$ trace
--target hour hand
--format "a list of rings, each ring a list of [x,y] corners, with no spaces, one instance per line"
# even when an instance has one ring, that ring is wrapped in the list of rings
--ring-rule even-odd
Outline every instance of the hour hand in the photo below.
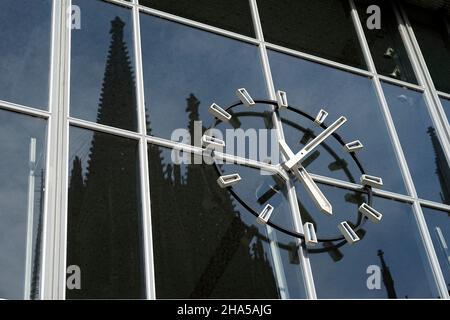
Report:
[[[301,166],[297,166],[293,168],[293,172],[299,181],[303,183],[308,193],[313,200],[316,206],[324,213],[328,215],[332,215],[332,206],[326,198],[312,178],[306,170],[306,169]]]
[[[323,194],[304,167],[296,163],[290,170],[297,178],[297,179],[303,183],[307,191],[317,207],[324,213],[330,215],[332,214],[332,206]],[[283,154],[289,161],[295,156],[289,147],[284,140],[280,140],[279,143],[280,149]]]

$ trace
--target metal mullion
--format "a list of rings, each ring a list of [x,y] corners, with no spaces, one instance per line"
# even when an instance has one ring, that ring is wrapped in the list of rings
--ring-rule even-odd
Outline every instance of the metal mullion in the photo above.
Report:
[[[418,198],[418,201],[422,206],[440,210],[450,212],[450,205],[448,205],[432,201]]]
[[[123,0],[102,0],[102,1],[111,3],[127,7],[131,9],[134,6],[132,2],[128,2]]]
[[[144,246],[146,290],[146,295],[147,299],[156,299],[156,290],[155,281],[153,245],[151,206],[151,197],[148,158],[148,146],[146,136],[146,129],[147,125],[146,120],[144,85],[140,26],[140,13],[137,7],[133,6],[133,24],[134,46],[136,69],[135,77],[136,77],[137,102],[138,106],[139,131],[140,135],[139,148],[140,175],[142,207],[142,220],[143,226],[142,231],[144,235]]]
[[[54,168],[55,158],[55,152],[51,147],[56,137],[54,133],[57,124],[54,119],[56,115],[48,117],[47,127],[46,160],[45,184],[44,203],[42,235],[42,252],[40,276],[40,290],[39,297],[41,300],[46,299],[51,299],[53,283],[51,276],[54,256],[53,251],[54,242],[52,238],[54,228],[53,223],[54,217],[49,213],[53,212],[51,208],[53,198],[50,195],[53,188],[49,181],[56,176],[56,171],[50,168]],[[61,13],[60,2],[53,0],[52,5],[51,40],[51,49],[49,81],[49,106],[50,114],[55,109],[53,105],[56,98],[55,93],[57,90],[58,76],[59,72],[58,65],[58,60],[60,37]],[[12,110],[18,110],[15,106]],[[23,110],[21,107],[19,110]]]
[[[319,183],[324,184],[331,186],[359,192],[365,192],[364,187],[361,185],[354,183],[324,176],[310,173],[310,174],[314,181]],[[372,192],[374,195],[382,197],[410,203],[414,202],[417,199],[410,196],[397,193],[381,189],[373,188]]]
[[[288,176],[280,166],[270,164],[255,160],[250,159],[215,151],[214,154],[214,158],[218,160],[224,161],[227,163],[233,163],[252,168],[254,168],[280,175],[283,179],[287,180]],[[203,155],[206,149],[187,144],[182,143],[169,140],[153,136],[147,136],[146,138],[148,143],[167,148],[185,152],[192,154],[199,155]]]
[[[414,84],[400,80],[389,77],[383,75],[379,75],[379,74],[375,76],[378,77],[381,81],[399,86],[403,87],[419,92],[424,92],[425,90],[425,88],[423,86]]]
[[[268,94],[271,99],[275,100],[276,94],[270,67],[266,45],[264,37],[256,0],[249,0],[256,34],[260,43],[259,47],[262,66],[266,82]],[[304,246],[300,238],[298,241],[298,251],[301,269],[303,277],[307,299],[317,299],[312,271],[307,251]],[[295,186],[288,180],[286,184],[288,192],[287,194],[291,210],[291,214],[295,230],[298,232],[303,232],[303,226],[300,213]],[[275,109],[274,108],[273,117],[274,126],[279,139],[285,138],[281,122]]]
[[[287,48],[282,46],[266,42],[265,43],[266,48],[297,57],[328,66],[366,77],[373,77],[374,73],[366,70],[357,68],[337,62],[316,56],[303,52],[292,49]]]
[[[0,109],[11,111],[27,115],[38,117],[40,118],[47,119],[51,116],[51,112],[49,111],[37,109],[17,104],[1,100],[0,101]],[[50,75],[50,83],[52,82],[51,77]],[[50,92],[50,96],[51,94],[51,90],[49,90]]]
[[[450,93],[446,93],[441,91],[437,91],[438,95],[443,98],[450,99]]]
[[[109,126],[85,120],[69,117],[68,116],[69,126],[75,126],[81,128],[92,130],[105,133],[110,134],[121,137],[137,140],[141,138],[141,134],[135,132]]]
[[[66,165],[64,161],[68,145],[65,119],[67,103],[67,82],[65,77],[67,70],[67,49],[70,30],[67,26],[67,8],[71,4],[70,0],[54,0],[52,6],[52,37],[50,89],[49,108],[51,115],[48,126],[48,150],[46,180],[46,190],[44,202],[43,244],[43,257],[41,275],[42,290],[41,299],[63,299],[65,292],[65,214],[64,207],[66,191],[64,187],[66,179],[64,175]]]
[[[148,14],[171,21],[183,24],[192,27],[220,35],[252,44],[259,44],[259,41],[251,37],[216,27],[203,23],[192,20],[155,9],[140,5],[137,5],[139,11]]]
[[[70,127],[68,119],[69,118],[70,96],[71,48],[71,36],[72,32],[71,23],[71,14],[72,0],[62,0],[63,6],[63,14],[61,56],[62,73],[60,79],[61,99],[58,111],[58,117],[60,132],[60,144],[58,147],[58,170],[59,178],[58,176],[57,194],[59,197],[56,208],[56,212],[59,220],[59,232],[56,239],[58,247],[57,246],[58,262],[57,267],[59,273],[55,275],[55,283],[56,299],[66,299],[66,293],[67,243],[68,199],[69,173],[69,133]]]
[[[424,95],[426,101],[429,114],[436,129],[438,136],[443,148],[447,160],[450,164],[450,126],[448,126],[448,120],[444,111],[432,79],[431,75],[428,70],[426,62],[421,52],[421,50],[407,15],[401,4],[399,2],[397,6],[394,7],[398,21],[401,26],[401,31],[404,35],[404,40],[408,51],[412,53],[413,57],[413,62],[420,84],[426,88]]]

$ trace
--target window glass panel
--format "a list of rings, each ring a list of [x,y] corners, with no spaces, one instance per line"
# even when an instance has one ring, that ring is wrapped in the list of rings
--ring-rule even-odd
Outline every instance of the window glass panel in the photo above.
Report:
[[[450,100],[442,98],[441,99],[441,103],[443,107],[445,113],[447,117],[447,120],[450,121]]]
[[[259,0],[258,4],[265,40],[277,44],[324,58],[360,68],[366,68],[362,53],[351,17],[348,1],[344,0],[318,0],[314,1],[304,0],[290,1],[268,0]]]
[[[183,128],[193,130],[195,121],[201,120],[204,127],[210,127],[213,123],[213,119],[207,108],[214,102],[225,108],[238,100],[234,92],[239,88],[246,88],[254,99],[266,99],[264,80],[257,47],[147,15],[141,15],[141,21],[145,92],[149,123],[148,133],[160,137],[171,139],[175,129]],[[252,118],[248,117],[239,119],[248,123],[248,125],[242,124],[243,129],[256,126],[265,127],[263,118]],[[269,110],[257,107],[252,109],[259,111]],[[192,137],[191,144],[199,143]]]
[[[433,124],[429,116],[426,104],[422,94],[414,91],[388,84],[383,84],[383,87],[403,150],[419,196],[422,198],[450,204],[450,170]]]
[[[450,93],[450,83],[449,79],[450,69],[450,19],[448,15],[445,15],[443,11],[431,11],[411,6],[405,6],[408,17],[411,22],[414,32],[427,65],[429,71],[432,77],[436,89],[442,91]]]
[[[368,79],[335,69],[275,52],[269,52],[269,56],[276,88],[287,92],[289,104],[315,117],[322,108],[330,113],[324,123],[329,125],[341,116],[345,116],[349,120],[336,132],[343,138],[346,143],[359,139],[365,147],[358,151],[357,155],[368,174],[382,177],[384,184],[383,188],[401,193],[405,192],[403,182],[378,102],[372,82]],[[359,183],[360,171],[350,156],[343,149],[336,139],[330,137],[317,148],[316,154],[307,165],[310,172],[348,181]],[[292,112],[281,110],[280,115],[284,123],[284,130],[287,143],[297,153],[305,144],[322,131],[309,120],[299,115],[292,116]]]
[[[394,78],[414,83],[417,83],[411,64],[398,29],[398,23],[395,14],[393,10],[392,3],[380,0],[376,1],[366,0],[359,0],[356,4],[359,15],[374,62],[378,73]],[[380,8],[381,18],[381,28],[368,28],[367,22],[374,12],[367,13],[367,8],[372,5],[376,5]]]
[[[84,0],[76,0],[72,3],[79,6],[82,13],[81,28],[72,30],[71,91],[71,104],[70,109],[71,116],[107,125],[135,131],[137,127],[136,103],[134,73],[134,63],[131,10],[100,1]]]
[[[309,257],[311,262],[318,298],[437,298],[438,295],[415,222],[411,205],[375,197],[373,203],[374,208],[383,214],[382,222],[375,224],[368,220],[357,233],[362,240],[351,245],[343,241],[336,241],[309,247]],[[361,203],[367,201],[366,196],[356,192],[319,184],[319,187],[333,206],[333,216],[327,216],[317,210],[307,194],[302,191],[298,192],[302,214],[304,221],[311,221],[316,227],[318,237],[323,236],[337,236],[341,234],[336,225],[343,221],[348,221],[350,225],[355,225],[358,220],[358,208]]]
[[[39,299],[40,283],[40,273],[42,253],[41,245],[43,222],[43,211],[46,150],[46,122],[40,119],[0,110],[0,146],[1,150],[0,167],[0,299]]]
[[[81,289],[66,290],[68,299],[145,298],[144,288],[143,251],[140,216],[138,146],[137,141],[77,128],[70,128],[70,137],[68,207],[68,221],[67,266],[75,265],[79,267],[81,272]]]
[[[259,212],[268,202],[274,206],[277,219],[288,225],[290,209],[282,189],[272,193],[270,187],[274,181],[272,176],[262,176],[258,170],[227,164],[215,168],[215,165],[177,163],[171,150],[149,145],[149,160],[153,237],[157,298],[305,298],[304,286],[302,282],[301,271],[296,252],[294,239],[255,223],[256,218],[242,206],[237,197]],[[219,174],[239,173],[243,179],[233,188],[238,197],[233,196],[225,189],[221,189],[216,182]],[[263,201],[261,195],[269,194]]]
[[[21,1],[9,0],[1,0],[0,5],[0,40],[1,46],[0,71],[0,100],[4,100],[41,109],[48,109],[48,103],[50,59],[51,7],[52,0],[25,0]]]
[[[254,31],[250,9],[249,0],[192,0],[188,1],[166,0],[139,0],[140,4],[176,15],[203,23],[249,36],[254,37]]]
[[[449,248],[450,240],[450,212],[441,211],[423,207],[422,209],[426,220],[433,243],[443,274],[445,280],[447,284],[447,287],[450,293],[450,252]]]

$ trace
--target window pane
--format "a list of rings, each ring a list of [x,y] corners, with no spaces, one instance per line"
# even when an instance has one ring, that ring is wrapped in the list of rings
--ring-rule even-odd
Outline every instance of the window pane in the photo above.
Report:
[[[437,90],[450,93],[450,83],[449,79],[450,69],[450,19],[448,15],[445,15],[443,11],[430,11],[412,6],[405,6],[408,17],[411,22],[415,35],[420,46],[421,51],[425,59],[429,71],[433,79],[434,84]]]
[[[132,34],[132,27],[131,10],[99,1],[85,0],[76,0],[72,3],[79,6],[82,13],[81,29],[73,29],[72,36],[71,87],[71,116],[107,125],[135,131],[137,127],[136,103],[134,74],[134,60]]]
[[[67,297],[71,299],[100,298],[145,298],[144,288],[143,253],[141,234],[139,187],[138,142],[106,134],[77,128],[70,128],[69,180],[68,199],[68,247],[67,266],[75,265],[81,269],[81,289],[67,290]]]
[[[1,151],[0,166],[0,298],[7,299],[39,299],[41,258],[41,245],[43,222],[43,210],[46,151],[46,122],[40,119],[0,110],[0,147]]]
[[[166,0],[139,0],[140,4],[159,10],[203,23],[249,36],[254,37],[254,31],[250,9],[249,0],[192,0],[188,1]]]
[[[359,0],[356,4],[361,21],[372,55],[378,73],[394,78],[414,83],[417,83],[414,73],[398,29],[398,23],[394,13],[392,3],[380,0],[376,1],[366,0]],[[372,28],[368,29],[367,22],[374,12],[367,13],[367,8],[372,5],[376,5],[380,8],[381,16],[381,29]]]
[[[338,134],[343,138],[346,143],[359,139],[365,147],[356,154],[368,174],[382,177],[384,184],[382,188],[401,193],[405,192],[403,182],[378,102],[372,82],[368,79],[335,69],[275,52],[269,52],[269,56],[276,88],[287,92],[290,106],[306,112],[315,118],[321,108],[329,112],[325,123],[329,125],[341,116],[347,117],[348,121],[338,130]],[[316,159],[309,164],[308,168],[310,172],[348,181],[359,183],[360,171],[350,156],[342,150],[342,146],[331,136],[322,145],[317,148]],[[302,116],[298,115],[293,116],[290,111],[281,111],[280,115],[284,120],[284,129],[287,143],[297,153],[305,144],[322,131],[309,120]]]
[[[450,170],[436,132],[428,113],[427,107],[422,94],[414,91],[388,84],[383,84],[383,87],[403,150],[418,193],[421,198],[427,199],[450,204],[450,182],[449,178]]]
[[[209,126],[214,122],[208,110],[213,101],[223,107],[230,105],[237,100],[235,92],[238,88],[245,87],[254,98],[264,99],[266,94],[263,76],[257,47],[171,22],[143,14],[141,18],[145,93],[150,126],[148,133],[157,136],[170,139],[175,129],[182,128],[193,129],[193,121],[203,120],[203,126]]]
[[[435,210],[423,207],[422,208],[434,246],[443,274],[445,281],[446,281],[448,290],[450,291],[450,253],[449,249],[450,239],[450,213],[442,211]]]
[[[311,262],[318,298],[437,298],[438,295],[415,222],[411,205],[375,197],[373,207],[384,215],[381,222],[377,224],[367,221],[358,232],[361,240],[353,245],[349,245],[345,242],[330,242],[309,248],[309,257]],[[303,219],[317,224],[317,235],[334,236],[340,235],[337,225],[343,221],[347,221],[352,225],[357,223],[359,205],[367,200],[364,195],[351,191],[323,185],[318,186],[332,204],[334,212],[332,216],[327,216],[318,211],[308,196],[302,192],[298,193],[304,218]]]
[[[441,103],[443,107],[445,113],[447,117],[447,120],[450,121],[450,100],[442,98],[441,99]]]
[[[50,63],[51,8],[52,0],[25,0],[21,1],[9,0],[1,0],[0,5],[0,39],[1,47],[0,70],[0,100],[4,100],[41,109],[48,109],[48,102]]]
[[[294,239],[257,224],[254,217],[225,189],[221,189],[216,182],[218,174],[214,165],[198,164],[190,164],[175,162],[171,151],[149,144],[149,159],[153,237],[157,298],[305,298],[300,266],[295,251]],[[289,218],[289,206],[283,191],[276,191],[261,201],[261,195],[270,192],[270,184],[274,179],[270,176],[262,176],[259,171],[229,164],[217,168],[221,174],[239,173],[243,179],[233,189],[240,199],[256,210],[261,210],[268,201],[275,207],[277,218],[285,223]]]
[[[351,18],[350,9],[346,0],[318,0],[314,1],[304,0],[291,1],[259,0],[258,4],[265,40],[277,44],[293,49],[349,65],[361,68],[366,68],[364,60],[355,29]]]

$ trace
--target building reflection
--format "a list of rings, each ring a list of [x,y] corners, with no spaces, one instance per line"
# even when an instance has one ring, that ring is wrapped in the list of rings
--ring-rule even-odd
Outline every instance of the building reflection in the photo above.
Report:
[[[154,251],[156,266],[156,281],[158,296],[162,298],[188,297],[193,298],[278,298],[278,291],[273,270],[263,244],[267,239],[262,236],[256,227],[246,224],[241,217],[241,213],[228,192],[220,188],[216,182],[217,176],[214,166],[202,164],[183,165],[171,163],[170,154],[162,155],[162,149],[154,145],[149,145],[149,157],[152,209],[152,221],[154,233]],[[200,101],[192,94],[187,98],[188,128],[193,138],[194,122],[199,120]]]
[[[435,131],[434,127],[429,127],[427,131],[431,139],[433,148],[435,155],[435,160],[436,170],[435,172],[438,177],[440,185],[441,191],[440,195],[442,202],[446,204],[450,204],[450,168],[441,145]]]
[[[139,186],[136,142],[98,132],[93,132],[87,166],[84,173],[81,159],[76,155],[73,161],[69,186],[68,223],[68,249],[67,266],[76,265],[81,268],[82,290],[67,290],[67,298],[143,298],[142,252],[139,228]],[[127,47],[123,39],[124,22],[117,16],[111,23],[111,41],[105,71],[97,118],[99,122],[117,127],[133,128],[137,124],[134,78]]]
[[[278,298],[278,291],[273,270],[263,244],[266,239],[258,234],[258,228],[245,224],[230,195],[216,184],[217,174],[213,166],[201,165],[186,166],[172,163],[169,157],[163,157],[161,148],[149,144],[148,152],[151,189],[151,197],[155,268],[158,298],[231,298],[237,296],[243,298]],[[82,290],[68,290],[67,298],[139,298],[143,280],[139,277],[142,263],[142,252],[138,216],[138,190],[136,149],[130,141],[94,131],[88,157],[87,168],[83,170],[83,160],[77,156],[73,158],[69,189],[68,265],[74,264],[80,266],[82,274]],[[117,16],[111,23],[111,40],[97,118],[98,122],[121,128],[136,128],[135,100],[133,74],[126,45],[123,40],[124,23]],[[192,93],[187,100],[188,129],[194,131],[193,121],[199,120],[200,102]],[[148,133],[152,129],[148,123]]]

